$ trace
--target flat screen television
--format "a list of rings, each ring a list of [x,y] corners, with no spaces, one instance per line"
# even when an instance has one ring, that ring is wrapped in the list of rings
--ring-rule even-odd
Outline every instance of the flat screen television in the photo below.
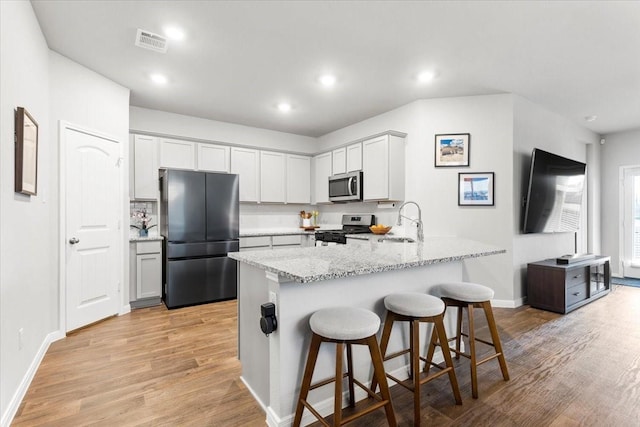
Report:
[[[586,175],[586,164],[535,148],[532,154],[528,188],[525,201],[523,233],[547,233],[574,232],[579,229],[582,206],[582,198]]]

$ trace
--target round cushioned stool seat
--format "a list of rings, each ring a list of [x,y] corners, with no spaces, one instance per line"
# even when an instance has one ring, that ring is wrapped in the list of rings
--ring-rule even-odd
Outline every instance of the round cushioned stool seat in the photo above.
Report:
[[[354,307],[333,307],[319,310],[313,313],[309,321],[311,330],[316,334],[326,338],[338,340],[355,340],[367,338],[377,333],[380,326],[380,318],[374,313],[365,309]]]
[[[494,291],[490,288],[479,284],[468,282],[453,282],[451,283],[442,283],[431,288],[430,292],[442,298],[448,298],[468,302],[479,302],[488,301],[492,299],[494,295]]]
[[[386,296],[384,299],[385,309],[401,315],[413,317],[429,317],[438,315],[444,312],[445,306],[443,301],[435,296],[419,293],[397,293]]]

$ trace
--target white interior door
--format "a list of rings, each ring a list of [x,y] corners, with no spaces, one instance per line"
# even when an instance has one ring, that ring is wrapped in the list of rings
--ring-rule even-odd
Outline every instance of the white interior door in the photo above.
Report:
[[[120,175],[119,168],[120,146],[118,141],[86,130],[82,130],[69,126],[62,126],[61,139],[65,147],[64,184],[65,243],[66,321],[66,331],[73,330],[118,313],[118,295],[121,266],[118,246],[119,236],[118,224],[120,205],[119,201]]]
[[[624,211],[623,230],[624,242],[623,267],[624,277],[640,278],[640,167],[634,167],[625,169],[624,176],[624,198],[623,207]]]

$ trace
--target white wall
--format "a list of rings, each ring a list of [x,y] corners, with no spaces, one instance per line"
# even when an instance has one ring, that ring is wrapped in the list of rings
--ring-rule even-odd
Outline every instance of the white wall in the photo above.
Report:
[[[314,153],[316,149],[315,138],[217,121],[131,106],[130,111],[130,125],[131,133],[139,133],[174,137],[184,139],[192,139],[213,142],[219,142],[228,144],[254,147],[260,149],[272,149],[307,154]]]
[[[123,142],[123,153],[127,152],[129,123],[128,118],[129,91],[97,74],[49,50],[29,1],[0,1],[0,8],[0,138],[4,143],[0,145],[0,361],[0,408],[2,415],[1,426],[8,425],[16,410],[33,374],[52,340],[60,338],[59,285],[58,277],[60,232],[59,221],[59,166],[58,121],[63,120],[115,136]],[[14,147],[12,143],[14,131],[14,108],[24,106],[39,123],[38,170],[38,195],[30,197],[14,193]],[[128,213],[128,167],[123,163],[122,218]],[[128,230],[124,229],[122,247],[126,247]],[[18,338],[20,328],[23,332],[22,344]],[[129,255],[123,251],[122,260]]]
[[[548,111],[520,97],[514,97],[514,132],[513,163],[514,167],[513,210],[514,221],[512,231],[514,235],[513,268],[514,298],[519,299],[526,295],[526,263],[574,253],[574,233],[538,234],[521,234],[522,224],[522,200],[526,193],[532,148],[538,148],[585,163],[587,159],[586,144],[599,143],[600,136],[587,130],[556,114]],[[588,233],[586,208],[588,204],[587,197],[583,198],[583,214],[581,220],[581,228],[578,234],[578,252],[587,252]],[[598,174],[596,162],[588,165],[588,174],[593,168],[593,173]],[[599,241],[599,236],[591,236],[592,241]]]
[[[114,137],[121,143],[121,154],[123,161],[121,165],[122,195],[121,223],[126,225],[122,228],[121,254],[122,266],[121,289],[128,290],[129,266],[128,238],[129,234],[128,224],[129,210],[129,156],[129,90],[82,66],[57,53],[50,51],[50,93],[51,141],[58,141],[59,121],[61,120]],[[52,159],[56,173],[56,189],[58,185],[59,156],[64,152],[64,147],[58,147]],[[121,295],[121,311],[128,311],[129,294],[123,291]],[[53,229],[58,229],[58,213],[54,216],[56,221]],[[61,237],[66,241],[65,236]]]
[[[511,272],[512,232],[512,168],[513,134],[512,95],[495,95],[425,100],[420,100],[329,134],[319,138],[319,151],[327,151],[333,147],[370,135],[389,130],[394,130],[407,133],[406,144],[406,200],[416,201],[422,208],[426,235],[457,235],[496,245],[508,251],[504,254],[465,262],[465,279],[487,284],[495,290],[497,300],[504,300],[507,306],[513,299],[513,289]],[[461,207],[457,206],[458,172],[495,172],[495,207]],[[470,133],[470,167],[452,168],[434,168],[435,145],[435,135],[443,133]],[[374,212],[386,220],[396,217],[387,210],[379,209]],[[416,216],[414,208],[409,208],[408,215]],[[362,204],[362,209],[366,209],[369,204]]]
[[[620,168],[631,166],[640,166],[640,129],[630,131],[605,135],[606,143],[601,147],[602,153],[602,193],[601,197],[602,221],[602,253],[611,256],[612,275],[622,275],[620,239],[619,228],[621,221],[620,203],[621,203],[619,190],[622,184],[620,180]]]
[[[30,3],[26,1],[12,2],[0,1],[0,129],[0,239],[0,406],[3,426],[13,414],[9,407],[19,402],[20,396],[16,397],[17,390],[38,354],[44,352],[42,345],[49,333],[56,330],[57,285],[56,258],[51,251],[56,245],[56,227],[52,228],[51,218],[55,216],[57,208],[55,201],[55,171],[52,166],[56,146],[50,135],[48,47],[40,29]],[[14,109],[19,106],[25,107],[39,124],[37,195],[30,197],[14,193]],[[19,349],[18,331],[23,328],[23,344]]]

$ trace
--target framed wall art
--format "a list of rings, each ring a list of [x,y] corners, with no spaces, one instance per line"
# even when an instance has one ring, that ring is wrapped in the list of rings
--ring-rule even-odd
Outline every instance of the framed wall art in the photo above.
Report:
[[[494,172],[484,172],[482,173],[459,173],[458,186],[458,206],[494,206]]]
[[[15,118],[15,192],[30,195],[37,195],[37,190],[38,127],[36,120],[22,107],[17,107]]]
[[[458,134],[439,134],[435,135],[435,167],[465,167],[469,166],[470,134],[468,133],[462,133]]]

